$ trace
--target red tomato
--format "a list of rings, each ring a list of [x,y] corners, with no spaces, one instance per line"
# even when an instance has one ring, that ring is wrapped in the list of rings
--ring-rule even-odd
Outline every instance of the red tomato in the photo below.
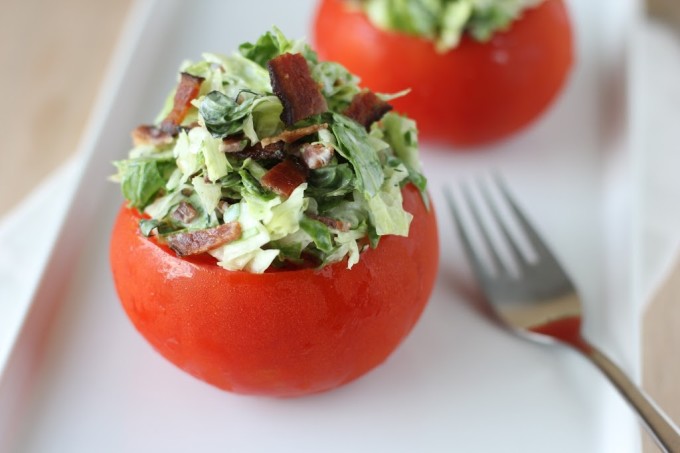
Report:
[[[138,228],[139,214],[125,207],[121,209],[113,230],[110,248],[110,259],[115,285],[124,309],[135,326],[156,350],[181,369],[219,388],[239,393],[278,396],[295,396],[328,390],[357,378],[384,361],[412,329],[430,296],[438,266],[438,239],[434,212],[426,210],[418,192],[410,185],[403,190],[405,209],[414,215],[408,237],[388,236],[382,238],[377,248],[364,251],[359,262],[349,271],[345,262],[332,264],[320,270],[310,269],[270,272],[260,275],[223,270],[208,254],[190,259],[179,258],[166,247],[141,235]]]
[[[562,0],[548,0],[537,7],[529,10],[505,32],[496,33],[488,43],[479,43],[465,35],[458,47],[445,53],[437,53],[432,43],[422,38],[381,30],[373,26],[362,12],[351,8],[346,0],[322,0],[314,24],[315,45],[321,58],[339,62],[361,77],[363,85],[380,92],[396,92],[410,87],[412,91],[406,96],[391,102],[397,110],[405,113],[416,120],[424,139],[463,145],[478,145],[505,137],[525,126],[540,115],[552,101],[563,85],[572,63],[572,35],[569,18]]]

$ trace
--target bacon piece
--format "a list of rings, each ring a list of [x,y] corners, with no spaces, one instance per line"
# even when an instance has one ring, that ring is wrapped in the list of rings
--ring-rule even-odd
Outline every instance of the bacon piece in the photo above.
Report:
[[[191,101],[197,97],[204,78],[196,76],[183,72],[175,93],[173,107],[171,111],[161,123],[160,129],[174,135],[178,133],[179,126],[186,116],[191,106]]]
[[[310,218],[318,221],[333,229],[344,232],[349,231],[351,225],[347,222],[329,217],[311,214],[307,214]]]
[[[307,61],[302,55],[298,54],[285,53],[270,60],[268,65],[273,91],[280,99],[284,107],[281,117],[282,121],[289,126],[312,115],[323,113],[328,110],[327,104],[316,81],[312,77]]]
[[[133,130],[132,135],[133,144],[136,146],[145,145],[151,145],[158,146],[171,144],[173,140],[172,134],[162,130],[156,126],[150,125],[141,125]]]
[[[266,188],[280,195],[287,197],[301,184],[306,181],[308,173],[308,169],[295,158],[290,157],[272,168],[261,178],[261,184]]]
[[[259,143],[255,145],[238,152],[232,153],[232,155],[245,159],[246,158],[251,158],[255,160],[268,160],[266,159],[283,160],[286,156],[284,149],[284,142],[275,142],[264,147]]]
[[[234,153],[238,152],[243,151],[247,143],[247,141],[241,136],[233,136],[224,138],[220,146],[220,151],[226,153]]]
[[[208,229],[176,233],[164,237],[164,239],[170,248],[176,252],[178,256],[184,256],[204,253],[217,247],[238,239],[241,235],[241,227],[239,222],[233,221]]]
[[[334,154],[334,149],[330,146],[325,145],[321,143],[305,143],[300,146],[299,150],[300,156],[309,169],[317,169],[328,165]]]
[[[268,144],[279,142],[292,143],[302,138],[310,135],[328,127],[328,123],[323,123],[319,124],[316,124],[296,129],[284,131],[275,136],[263,138],[261,141],[262,146],[266,147]]]
[[[172,215],[173,218],[181,222],[185,223],[189,223],[196,218],[197,212],[195,208],[189,203],[182,201],[175,210]]]
[[[393,108],[390,104],[382,100],[372,91],[367,90],[356,94],[353,98],[350,104],[343,114],[354,120],[368,129],[372,123],[382,118],[382,116]]]

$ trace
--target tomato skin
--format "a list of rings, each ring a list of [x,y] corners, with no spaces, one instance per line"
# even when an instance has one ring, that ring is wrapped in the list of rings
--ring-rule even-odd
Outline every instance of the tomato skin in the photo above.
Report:
[[[224,270],[208,255],[182,260],[166,247],[139,234],[137,212],[122,206],[114,226],[110,246],[110,262],[117,291],[126,313],[137,329],[156,350],[181,369],[217,387],[238,393],[288,397],[325,391],[351,381],[383,362],[411,330],[424,308],[432,290],[438,266],[438,239],[434,210],[427,211],[416,189],[409,185],[403,189],[405,209],[414,214],[409,237],[388,236],[381,238],[378,248],[363,252],[360,261],[349,271],[345,262],[335,263],[320,270],[312,269],[272,272],[258,275]]]
[[[381,30],[372,25],[363,13],[348,6],[346,0],[321,0],[313,27],[315,45],[321,59],[340,62],[362,79],[362,85],[380,92],[397,92],[407,88],[413,89],[407,96],[391,101],[395,108],[415,119],[423,139],[463,146],[481,145],[503,138],[526,126],[543,112],[556,96],[564,84],[573,60],[572,33],[568,14],[562,0],[548,0],[537,7],[529,10],[505,32],[498,32],[488,43],[479,43],[465,35],[458,47],[445,53],[437,53],[432,43],[422,38]]]

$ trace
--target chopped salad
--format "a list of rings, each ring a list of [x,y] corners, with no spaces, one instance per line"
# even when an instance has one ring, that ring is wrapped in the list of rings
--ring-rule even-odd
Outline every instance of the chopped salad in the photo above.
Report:
[[[384,235],[408,235],[412,215],[403,209],[401,188],[410,182],[419,189],[427,205],[426,180],[421,172],[415,122],[392,111],[389,100],[406,92],[387,95],[361,89],[358,79],[338,63],[318,61],[316,54],[302,41],[288,39],[276,28],[251,43],[243,43],[233,55],[203,54],[201,61],[182,64],[178,83],[154,123],[137,127],[132,134],[134,145],[127,159],[115,162],[118,172],[112,178],[119,183],[129,206],[145,214],[139,225],[141,233],[163,242],[181,256],[210,253],[224,269],[261,273],[269,269],[323,266],[346,259],[348,269],[358,262],[363,249],[377,246]]]
[[[519,18],[524,10],[538,5],[545,0],[347,0],[363,10],[369,19],[376,27],[386,30],[397,31],[416,36],[421,36],[434,42],[438,51],[444,52],[456,47],[464,33],[468,33],[477,41],[488,41],[495,33],[506,29]]]

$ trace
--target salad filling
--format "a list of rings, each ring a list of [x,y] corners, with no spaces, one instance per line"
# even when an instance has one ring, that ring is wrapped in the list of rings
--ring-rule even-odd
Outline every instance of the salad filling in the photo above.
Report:
[[[537,6],[545,0],[346,0],[361,9],[375,26],[383,30],[400,32],[425,38],[434,42],[438,52],[445,52],[454,48],[458,45],[463,34],[467,33],[475,40],[485,42],[491,39],[496,32],[507,30],[514,21],[520,18],[524,10]]]
[[[133,147],[126,160],[115,162],[118,172],[111,178],[119,183],[129,206],[144,214],[139,227],[144,236],[154,236],[181,256],[210,253],[224,269],[261,273],[268,269],[322,266],[346,259],[348,269],[357,263],[366,247],[377,247],[382,235],[408,235],[412,215],[403,209],[401,188],[410,182],[418,189],[427,206],[426,181],[421,172],[415,122],[390,110],[389,100],[406,93],[384,95],[360,89],[357,78],[336,62],[319,62],[316,55],[303,41],[288,39],[276,28],[254,42],[241,44],[239,51],[229,56],[206,53],[200,62],[182,64],[178,85],[169,96],[154,124],[140,126],[132,132]]]

